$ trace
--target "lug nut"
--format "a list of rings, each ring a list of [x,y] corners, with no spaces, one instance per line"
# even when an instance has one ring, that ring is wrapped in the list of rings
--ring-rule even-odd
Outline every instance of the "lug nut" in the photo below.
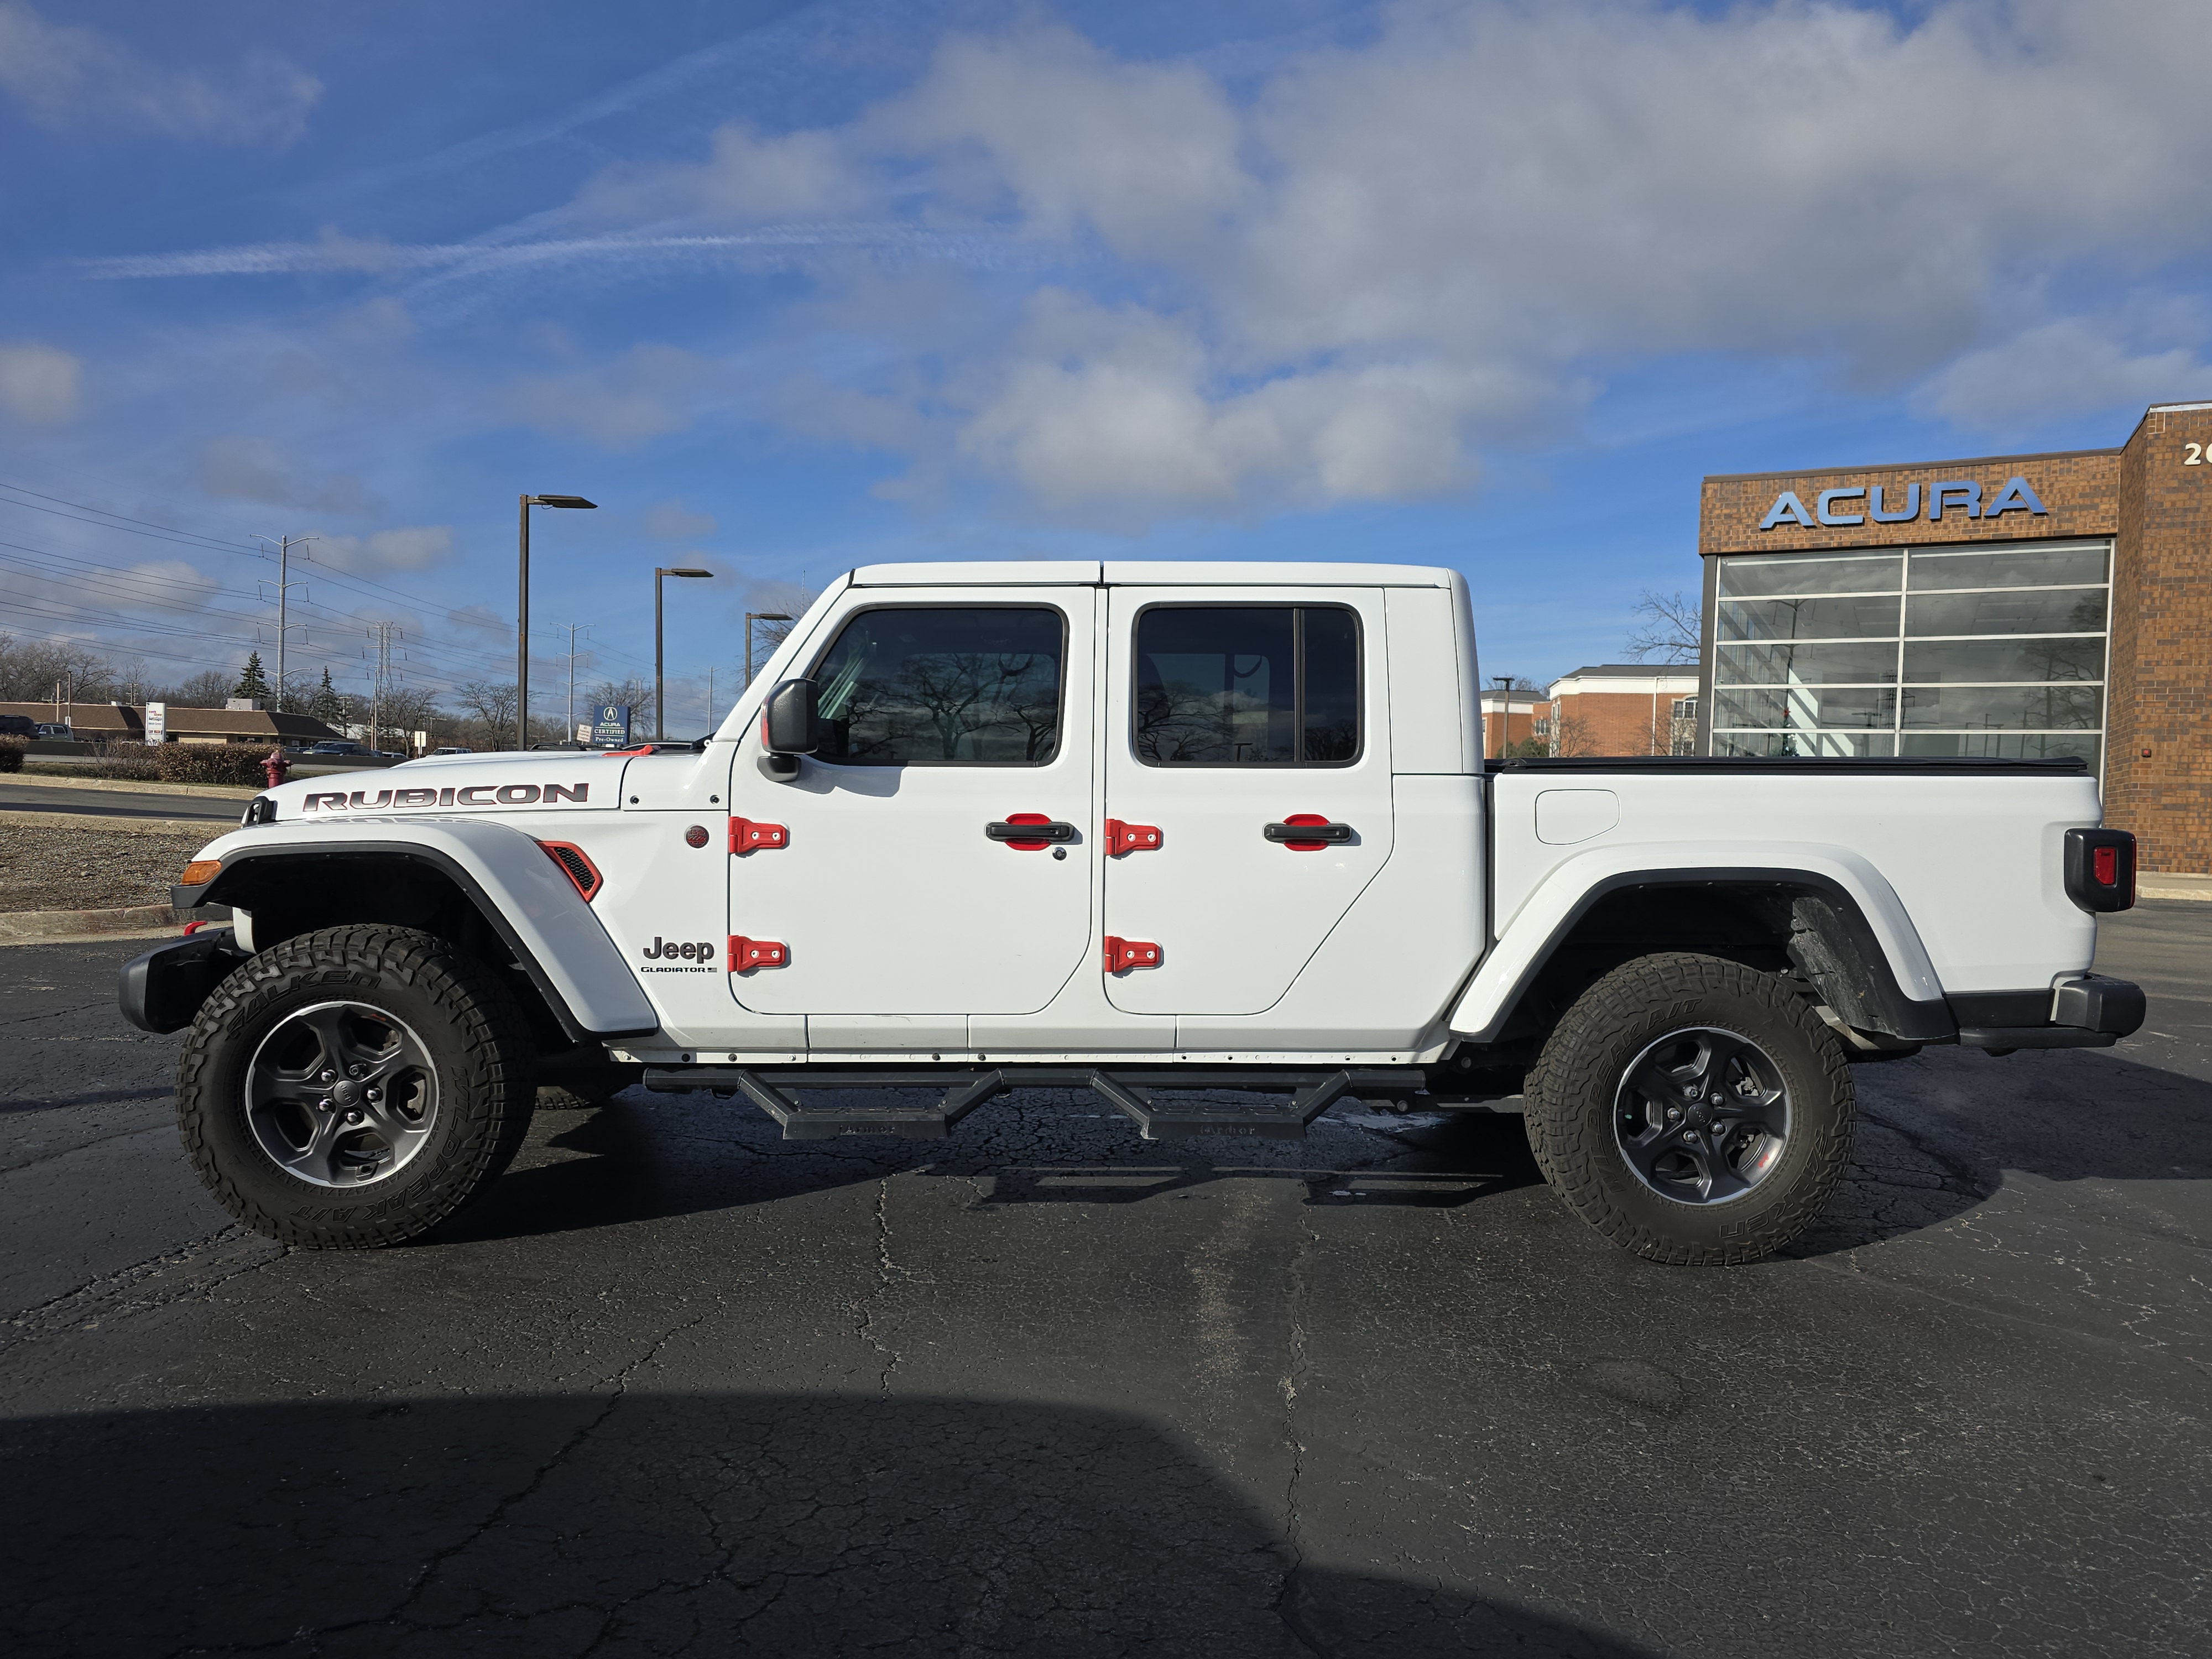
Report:
[[[348,1074],[349,1078],[358,1079],[363,1075],[365,1068],[362,1065],[355,1064],[348,1067]]]
[[[324,1098],[318,1103],[318,1109],[321,1111],[327,1113],[332,1109],[332,1102],[327,1098]]]
[[[325,1083],[335,1082],[337,1073],[333,1070],[325,1069],[321,1074],[319,1080]]]
[[[344,1121],[349,1124],[359,1124],[362,1120],[363,1114],[358,1109],[349,1109],[344,1115]]]

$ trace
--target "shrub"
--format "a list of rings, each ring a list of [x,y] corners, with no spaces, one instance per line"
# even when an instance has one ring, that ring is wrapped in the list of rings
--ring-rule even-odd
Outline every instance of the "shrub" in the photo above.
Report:
[[[27,745],[20,740],[0,738],[0,774],[21,773]]]
[[[98,757],[82,769],[93,775],[111,780],[141,781],[158,781],[161,775],[156,760],[157,748],[142,743],[109,742],[103,746]]]
[[[194,783],[258,787],[266,784],[261,763],[268,750],[254,744],[171,744],[158,745],[112,741],[86,769],[96,776],[119,781]]]
[[[154,751],[159,777],[165,781],[262,787],[267,781],[262,764],[269,750],[253,744],[168,744]]]

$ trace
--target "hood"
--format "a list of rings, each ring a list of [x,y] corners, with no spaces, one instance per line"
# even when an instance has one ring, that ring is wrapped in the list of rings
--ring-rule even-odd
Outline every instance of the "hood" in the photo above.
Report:
[[[419,812],[446,816],[481,813],[512,818],[552,811],[614,810],[620,805],[623,775],[634,757],[617,751],[552,750],[535,752],[428,757],[385,769],[325,774],[290,781],[257,797],[251,822],[340,821],[369,816],[389,817]]]

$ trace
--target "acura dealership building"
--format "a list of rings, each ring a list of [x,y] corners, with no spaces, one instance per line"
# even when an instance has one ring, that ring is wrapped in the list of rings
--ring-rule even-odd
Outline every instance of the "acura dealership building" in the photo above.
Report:
[[[1705,629],[1698,702],[1699,747],[1717,756],[2081,757],[2102,781],[2108,822],[2139,836],[2146,871],[2212,872],[2212,402],[2153,406],[2119,448],[1794,472],[1707,477],[1701,507]]]

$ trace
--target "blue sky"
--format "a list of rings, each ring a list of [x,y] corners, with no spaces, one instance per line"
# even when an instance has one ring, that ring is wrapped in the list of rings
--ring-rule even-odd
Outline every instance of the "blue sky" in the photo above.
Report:
[[[653,565],[702,563],[720,579],[671,590],[672,727],[743,659],[738,619],[857,562],[1038,556],[1391,560],[1457,565],[1474,582],[1487,671],[1545,678],[1618,654],[1640,590],[1694,587],[1697,483],[1703,473],[2118,444],[2146,403],[2211,397],[2212,102],[2201,95],[2212,7],[2033,0],[1887,7],[1637,4],[982,3],[298,5],[0,3],[0,629],[93,640],[169,678],[240,660],[265,616],[256,535],[318,536],[293,663],[358,679],[368,626],[398,623],[410,679],[432,687],[512,671],[515,495],[580,492],[603,510],[538,518],[532,680],[541,699],[566,674],[567,623],[590,623],[587,678],[649,664]],[[190,534],[181,541],[86,521],[68,502]]]

